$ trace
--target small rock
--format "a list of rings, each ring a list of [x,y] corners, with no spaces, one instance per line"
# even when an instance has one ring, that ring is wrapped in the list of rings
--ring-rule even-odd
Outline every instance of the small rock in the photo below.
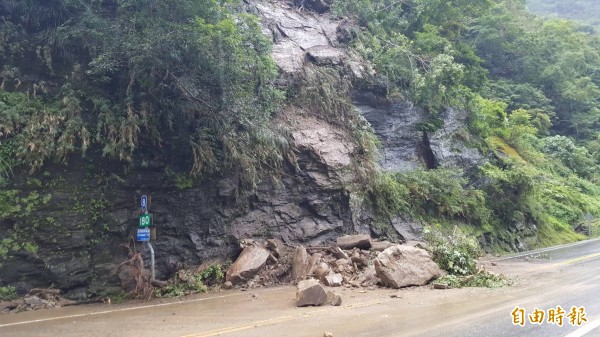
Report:
[[[451,289],[451,287],[447,285],[441,284],[434,284],[433,287],[435,289]]]
[[[324,335],[324,337],[333,337],[333,333],[329,332],[325,332]]]
[[[324,277],[322,280],[325,285],[331,287],[338,287],[342,285],[343,279],[342,275],[338,273],[333,273],[335,274],[330,274]]]
[[[335,264],[338,266],[345,266],[349,264],[351,262],[347,259],[340,259],[336,260]]]
[[[267,242],[267,249],[272,252],[273,256],[277,258],[279,258],[282,254],[285,248],[284,244],[281,240],[275,239],[268,239]]]
[[[228,290],[232,289],[233,287],[233,286],[232,282],[228,281],[226,281],[223,285],[223,289]]]
[[[361,286],[359,282],[355,281],[350,281],[349,283],[352,287],[356,288],[360,288]]]
[[[271,264],[276,264],[278,263],[278,259],[272,254],[269,254],[269,256],[267,260],[268,263]]]
[[[338,259],[344,259],[348,260],[349,258],[347,254],[339,247],[335,246],[330,249],[333,255]]]
[[[348,235],[337,238],[336,243],[339,248],[344,249],[348,249],[357,248],[367,250],[371,247],[371,240],[369,235]]]
[[[41,299],[37,296],[30,296],[24,298],[25,304],[29,306],[34,306],[43,304],[44,300]]]
[[[425,250],[428,248],[426,243],[419,241],[409,241],[405,243],[405,245],[418,248]]]
[[[324,262],[321,262],[319,266],[317,267],[313,273],[313,274],[317,279],[321,279],[329,273],[330,269],[328,264]]]
[[[394,245],[388,241],[373,241],[375,242],[371,242],[371,250],[380,252]]]
[[[310,279],[308,280],[304,280],[299,282],[297,286],[296,303],[297,307],[308,306],[319,306],[325,304],[327,299],[327,294],[324,289],[322,285],[320,285],[318,281],[314,279]]]
[[[342,300],[341,296],[331,291],[328,291],[327,294],[327,298],[326,300],[327,304],[335,306],[339,306],[342,304]]]
[[[351,261],[356,264],[356,266],[360,267],[364,267],[368,265],[368,263],[362,257],[358,256],[353,256],[352,258],[351,256]]]
[[[493,266],[497,266],[497,263],[493,262],[491,262],[492,267]]]

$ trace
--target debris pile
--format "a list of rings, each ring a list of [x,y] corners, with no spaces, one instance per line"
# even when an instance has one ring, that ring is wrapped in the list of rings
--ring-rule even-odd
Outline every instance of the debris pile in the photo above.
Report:
[[[30,290],[28,294],[22,298],[0,304],[0,313],[14,313],[18,312],[52,308],[67,306],[77,304],[77,302],[65,299],[60,296],[60,289],[47,289],[35,288]]]
[[[350,235],[338,238],[335,245],[328,247],[307,247],[301,246],[291,247],[278,240],[269,240],[265,243],[252,241],[246,242],[241,254],[228,270],[227,275],[228,287],[234,286],[242,289],[293,283],[298,285],[298,306],[311,305],[321,305],[338,300],[327,300],[327,292],[324,287],[373,288],[377,286],[397,288],[423,285],[441,276],[442,272],[421,243],[414,243],[399,245],[384,241],[374,241],[367,235]]]

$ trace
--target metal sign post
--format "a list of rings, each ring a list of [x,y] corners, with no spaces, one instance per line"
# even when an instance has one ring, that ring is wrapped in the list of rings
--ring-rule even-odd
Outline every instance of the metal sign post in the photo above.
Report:
[[[150,251],[151,255],[151,281],[155,281],[155,255],[153,247],[150,242],[152,235],[151,235],[152,217],[150,213],[148,213],[148,197],[143,194],[140,200],[140,204],[142,212],[139,217],[139,225],[137,231],[137,241],[144,242],[148,247]]]
[[[154,281],[155,279],[155,256],[153,247],[150,242],[151,241],[146,241],[146,243],[150,250],[151,254],[151,281]]]

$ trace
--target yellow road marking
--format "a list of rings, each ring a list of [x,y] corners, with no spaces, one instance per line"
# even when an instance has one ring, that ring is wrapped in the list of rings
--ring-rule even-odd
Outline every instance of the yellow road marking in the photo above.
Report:
[[[258,321],[253,322],[236,326],[232,326],[183,336],[181,337],[209,337],[246,330],[254,328],[261,327],[303,318],[315,316],[319,313],[332,310],[329,308],[324,308],[322,309],[314,310],[309,312],[305,312],[297,314],[278,317],[276,318]],[[345,306],[343,308],[347,310],[365,307],[381,303],[381,301],[373,301],[369,302],[359,303]]]
[[[598,257],[600,257],[600,253],[594,253],[596,254],[591,254],[568,260],[551,265],[555,267],[557,267],[572,264],[587,260]]]

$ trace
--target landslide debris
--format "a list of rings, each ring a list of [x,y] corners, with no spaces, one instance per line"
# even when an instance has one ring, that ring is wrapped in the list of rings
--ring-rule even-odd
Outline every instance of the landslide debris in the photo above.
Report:
[[[370,288],[378,286],[397,288],[413,286],[421,286],[441,276],[443,272],[431,258],[428,252],[423,249],[424,245],[412,242],[410,246],[372,240],[368,235],[352,235],[338,238],[335,245],[311,247],[300,246],[288,246],[277,240],[269,240],[265,242],[251,241],[232,265],[226,275],[237,274],[239,270],[245,270],[244,278],[230,283],[227,287],[234,286],[244,289],[287,284],[297,284],[303,293],[317,284],[329,287]],[[261,252],[259,262],[248,258],[248,251]],[[261,265],[260,269],[255,267]]]

